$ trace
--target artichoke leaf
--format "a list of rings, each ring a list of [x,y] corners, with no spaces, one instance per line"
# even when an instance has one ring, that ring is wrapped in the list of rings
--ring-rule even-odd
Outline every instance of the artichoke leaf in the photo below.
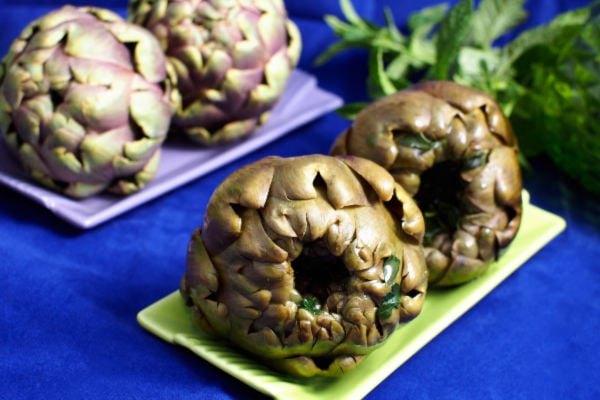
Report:
[[[245,207],[258,209],[265,206],[273,179],[274,168],[269,162],[258,162],[244,167],[237,171],[236,179],[227,191],[219,192],[224,194],[224,199],[229,203],[239,204]]]
[[[14,114],[13,123],[17,131],[21,133],[20,138],[28,143],[35,145],[39,143],[40,139],[40,126],[41,120],[39,115],[24,105],[20,106]]]
[[[112,35],[108,35],[105,26],[98,22],[83,26],[82,24],[73,24],[69,27],[68,38],[64,46],[64,50],[66,54],[74,58],[92,60],[97,63],[112,65],[131,70],[131,58],[128,49],[119,42],[116,37]]]
[[[78,179],[83,179],[86,173],[85,169],[82,163],[73,152],[68,151],[65,147],[57,147],[47,152],[44,156],[45,161],[47,162],[49,171],[57,175],[57,180],[68,182],[76,181]]]
[[[77,18],[83,18],[87,21],[92,20],[92,17],[86,14],[82,16],[74,6],[66,6],[59,12],[52,12],[37,20],[24,31],[27,32],[27,36],[32,36],[34,32],[47,31]]]
[[[29,54],[42,54],[34,51],[41,49],[48,49],[49,51],[45,53],[46,55],[43,59],[39,59],[36,61],[45,61],[50,53],[53,52],[56,47],[60,47],[61,43],[68,34],[69,24],[59,24],[50,29],[43,29],[37,30],[35,34],[28,35],[27,42],[27,47],[30,52]]]
[[[98,193],[102,191],[106,188],[106,183],[99,183],[77,182],[73,182],[69,184],[65,190],[65,194],[66,194],[74,198],[85,198],[93,195]]]
[[[54,110],[54,106],[51,98],[48,94],[44,96],[37,96],[33,98],[29,99],[22,104],[22,107],[27,109],[35,114],[38,118],[38,122],[44,121],[47,118],[52,114]]]
[[[246,13],[247,14],[241,14],[237,19],[236,24],[238,28],[242,34],[244,40],[255,43],[261,43],[262,38],[260,37],[260,33],[257,28],[257,20],[255,15],[250,14]],[[261,19],[261,16],[257,17]]]
[[[265,51],[260,44],[254,41],[246,40],[237,42],[232,48],[233,64],[236,69],[252,69],[259,68],[262,66],[265,55]]]
[[[44,141],[43,146],[45,148],[59,147],[62,146],[66,148],[70,151],[75,151],[86,134],[86,130],[79,122],[62,112],[54,112],[46,122],[45,127],[47,137]]]
[[[50,175],[50,171],[33,146],[27,143],[23,143],[18,149],[18,153],[19,157],[30,170],[34,171],[38,171],[44,175]]]
[[[402,231],[419,242],[423,241],[425,229],[425,220],[421,212],[419,212],[419,207],[416,202],[410,201],[410,195],[404,190],[400,186],[396,186],[395,196],[402,206],[402,211],[396,210],[396,214],[402,217],[401,223]]]
[[[301,33],[297,25],[292,22],[293,21],[288,21],[286,25],[287,30],[287,34],[289,38],[287,45],[287,56],[290,61],[290,66],[295,66],[298,64],[301,53],[302,43],[302,38]]]
[[[348,168],[347,164],[340,160],[336,160],[329,168],[319,168],[318,175],[325,184],[326,194],[327,199],[335,209],[341,209],[345,207],[356,206],[368,206],[369,200],[359,180],[356,176],[348,171],[354,168]]]
[[[162,142],[161,140],[144,138],[138,140],[125,143],[123,147],[123,157],[122,159],[134,161],[144,161],[148,159],[160,146]]]
[[[130,176],[131,172],[126,169],[114,171],[118,174],[122,174],[126,178],[117,180],[109,189],[109,191],[127,195],[138,191],[145,187],[145,185],[153,179],[158,168],[159,163],[160,151],[156,151],[143,167],[140,171],[139,164],[136,169],[139,172],[136,172],[131,179]],[[120,164],[119,167],[124,168],[124,164]]]
[[[190,71],[200,71],[204,69],[204,59],[199,48],[192,46],[186,46],[174,49],[170,52],[170,56],[169,60],[173,65],[176,71],[176,74],[180,83],[187,82],[190,80]],[[186,86],[182,86],[182,90],[186,90]]]
[[[209,88],[204,90],[202,94],[204,98],[214,103],[225,103],[227,98],[226,99],[226,94],[221,91],[221,90],[213,88]]]
[[[318,161],[308,160],[300,169],[291,163],[279,165],[275,171],[273,180],[275,184],[271,188],[271,196],[281,199],[292,200],[300,200],[313,199],[317,197],[317,191],[313,184],[317,176],[319,167]]]
[[[352,156],[340,156],[340,159],[352,169],[356,173],[368,182],[376,192],[379,198],[385,201],[389,201],[393,195],[395,186],[393,177],[386,172],[384,168],[373,162],[366,163],[362,160],[358,160]]]
[[[271,0],[252,0],[251,2],[253,6],[264,13],[270,13],[277,12],[282,13],[282,7],[276,8],[276,2],[275,2]]]
[[[81,158],[84,170],[89,172],[106,165],[111,165],[114,158],[121,154],[123,141],[119,138],[125,133],[127,128],[96,134],[88,133],[82,141],[80,148]]]
[[[257,126],[256,120],[252,118],[253,119],[240,120],[234,121],[226,124],[220,129],[212,134],[211,142],[215,143],[222,142],[230,142],[243,136],[248,134],[248,132],[253,131]]]
[[[9,107],[6,103],[5,99],[0,95],[0,134],[4,135],[6,136],[10,134],[14,134],[14,127],[13,132],[9,132],[9,128],[12,123],[11,113],[10,115]]]
[[[223,85],[223,92],[226,96],[227,102],[223,104],[223,108],[228,110],[233,113],[242,110],[246,103],[247,99],[246,94],[251,92],[262,81],[262,71],[258,69],[245,70],[237,69],[231,69],[226,75]]]
[[[260,214],[256,210],[250,209],[246,209],[242,216],[242,224],[244,228],[236,244],[239,254],[248,258],[263,262],[270,262],[279,263],[285,261],[288,256],[287,252],[275,244],[265,231],[260,218]]]
[[[226,51],[219,49],[215,49],[208,58],[202,72],[203,74],[203,78],[208,82],[210,82],[214,85],[220,85],[227,73],[233,66],[233,62],[231,56]]]
[[[50,131],[47,137],[44,141],[42,147],[42,151],[46,151],[50,149],[59,147],[63,147],[70,152],[76,152],[84,135],[76,130],[70,129],[67,125]]]
[[[109,87],[119,73],[120,72],[122,76],[129,71],[113,67],[115,66],[91,59],[69,58],[68,61],[68,65],[73,79],[73,83],[89,84],[99,86]]]
[[[140,127],[145,136],[151,138],[161,138],[165,136],[169,128],[171,112],[170,105],[150,90],[136,91],[131,93],[129,110],[132,118],[136,125]]]
[[[142,169],[135,173],[134,178],[137,183],[138,189],[143,187],[153,179],[157,172],[160,162],[160,148],[158,148],[146,163]]]
[[[159,43],[153,37],[145,35],[144,28],[136,25],[125,23],[113,23],[110,28],[112,33],[117,37],[120,42],[129,44],[132,52],[131,57],[133,64],[134,70],[139,73],[149,82],[159,82],[165,79],[164,56]]]
[[[24,83],[30,79],[30,74],[16,66],[12,66],[7,69],[2,84],[2,93],[3,103],[7,106],[2,108],[12,112],[23,100],[25,93]]]
[[[281,16],[273,12],[267,12],[260,17],[257,28],[259,36],[265,44],[264,46],[268,54],[274,54],[280,50],[285,48],[287,44],[287,36],[285,30],[286,26],[281,23]]]
[[[270,59],[265,66],[264,77],[265,75],[266,84],[259,84],[250,94],[250,103],[257,106],[274,103],[282,93],[284,89],[290,74],[291,73],[287,59],[283,52],[279,52]]]
[[[51,58],[50,57],[44,66],[45,73],[50,87],[55,93],[62,93],[68,86],[73,77],[71,73],[71,65],[68,58],[63,52],[55,51]]]

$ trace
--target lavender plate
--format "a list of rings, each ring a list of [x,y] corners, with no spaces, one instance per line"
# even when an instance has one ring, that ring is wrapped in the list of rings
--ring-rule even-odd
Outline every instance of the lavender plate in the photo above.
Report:
[[[92,228],[163,194],[189,182],[249,153],[286,134],[294,129],[335,109],[342,105],[342,100],[337,96],[319,88],[315,77],[297,69],[292,74],[284,93],[272,112],[270,118],[265,125],[244,141],[223,147],[204,149],[196,147],[177,146],[166,142],[162,149],[159,169],[154,180],[138,193],[123,197],[102,194],[81,200],[75,200],[41,187],[31,180],[9,153],[3,141],[0,140],[0,183],[34,200],[69,223],[84,229]]]

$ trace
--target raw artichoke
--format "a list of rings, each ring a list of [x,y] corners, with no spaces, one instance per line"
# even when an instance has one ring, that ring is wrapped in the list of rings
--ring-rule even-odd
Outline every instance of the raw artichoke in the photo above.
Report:
[[[248,136],[267,120],[270,111],[282,94],[287,81],[299,58],[301,47],[300,32],[288,16],[282,0],[131,0],[129,8],[129,19],[151,30],[159,39],[178,76],[178,86],[182,99],[182,107],[174,116],[173,129],[182,132],[196,143],[206,146],[228,142]]]
[[[83,198],[106,190],[119,194],[129,194],[140,189],[154,177],[159,161],[161,145],[167,134],[171,116],[177,102],[177,94],[169,89],[172,84],[168,77],[166,59],[157,40],[151,33],[107,10],[97,8],[65,6],[30,23],[13,43],[0,68],[0,128],[9,147],[32,177],[50,188],[75,198]]]
[[[418,84],[372,103],[359,113],[353,125],[337,138],[331,150],[331,154],[350,154],[370,159],[389,170],[396,180],[414,197],[426,217],[425,251],[432,285],[445,286],[460,284],[470,280],[484,272],[492,261],[498,257],[499,251],[512,241],[520,225],[522,208],[521,202],[522,178],[517,156],[518,145],[510,124],[495,101],[485,93],[447,81],[432,81]]]
[[[182,280],[181,291],[197,322],[205,331],[227,339],[279,369],[303,376],[340,374],[356,366],[362,358],[388,337],[398,325],[414,318],[421,310],[427,286],[427,273],[422,244],[424,221],[421,212],[412,199],[387,171],[369,160],[348,156],[307,155],[293,158],[268,157],[246,166],[233,173],[216,189],[208,204],[203,224],[193,233],[188,250],[186,271]]]

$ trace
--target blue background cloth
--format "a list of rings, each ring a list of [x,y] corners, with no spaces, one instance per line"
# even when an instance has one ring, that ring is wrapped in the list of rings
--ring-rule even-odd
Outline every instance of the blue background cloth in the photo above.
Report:
[[[176,289],[183,271],[186,246],[192,231],[200,225],[208,198],[218,184],[236,168],[268,155],[288,156],[327,152],[334,138],[349,124],[333,112],[239,160],[102,225],[86,231],[72,227],[32,201],[4,187],[0,187],[0,397],[8,399],[91,399],[130,398],[151,399],[257,399],[263,396],[180,347],[169,345],[141,328],[136,321],[137,312]],[[600,202],[581,191],[545,158],[533,159],[534,171],[524,179],[533,203],[565,218],[569,227],[490,294],[393,373],[366,397],[370,399],[439,399],[474,398],[497,399],[600,398]],[[314,58],[335,38],[323,21],[324,13],[340,13],[337,0],[286,0],[288,10],[301,29],[304,45],[300,68],[317,76],[320,86],[341,96],[347,102],[365,99],[366,58],[362,51],[346,52],[320,68],[313,65]],[[0,52],[4,52],[29,21],[63,4],[56,1],[1,1],[0,6]],[[409,12],[438,1],[409,1],[357,0],[355,6],[364,17],[381,21],[383,4],[391,6],[398,22],[405,21]],[[588,1],[529,0],[526,5],[530,11],[528,27],[549,21],[557,12],[582,5]],[[107,7],[124,14],[126,1],[95,1],[95,5]]]

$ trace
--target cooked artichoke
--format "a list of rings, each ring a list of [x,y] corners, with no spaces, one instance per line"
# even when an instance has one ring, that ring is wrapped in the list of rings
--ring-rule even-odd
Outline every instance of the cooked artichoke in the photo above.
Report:
[[[65,6],[32,22],[13,43],[0,68],[0,128],[7,144],[33,178],[50,188],[76,198],[82,198],[107,190],[120,194],[128,194],[139,190],[154,177],[159,161],[161,145],[167,134],[171,116],[177,102],[177,95],[169,89],[172,84],[167,73],[166,59],[156,38],[144,29],[128,22],[110,11],[98,8]]]
[[[456,285],[470,280],[484,272],[500,251],[512,241],[520,225],[522,209],[521,203],[522,181],[521,172],[517,157],[518,145],[509,122],[495,101],[485,93],[447,81],[432,81],[418,84],[372,103],[359,113],[353,125],[337,138],[331,150],[331,154],[350,154],[370,159],[387,169],[394,177],[415,199],[425,216],[426,224],[425,249],[431,284],[441,286]]]
[[[308,155],[294,158],[268,157],[239,169],[227,178],[214,192],[207,207],[203,225],[193,233],[188,249],[187,268],[181,283],[181,291],[197,322],[205,331],[227,339],[277,368],[302,376],[337,375],[355,367],[363,357],[384,341],[398,325],[414,318],[421,310],[427,286],[427,273],[422,244],[424,221],[421,212],[412,199],[386,170],[370,161],[356,157],[332,157],[324,155]]]
[[[175,115],[173,123],[174,130],[181,132],[199,144],[206,146],[228,142],[248,136],[267,120],[270,111],[282,94],[287,81],[299,58],[301,47],[300,34],[295,24],[289,19],[283,1],[276,0],[131,0],[129,8],[129,19],[151,30],[159,39],[178,76],[178,87],[182,97],[182,107]]]

